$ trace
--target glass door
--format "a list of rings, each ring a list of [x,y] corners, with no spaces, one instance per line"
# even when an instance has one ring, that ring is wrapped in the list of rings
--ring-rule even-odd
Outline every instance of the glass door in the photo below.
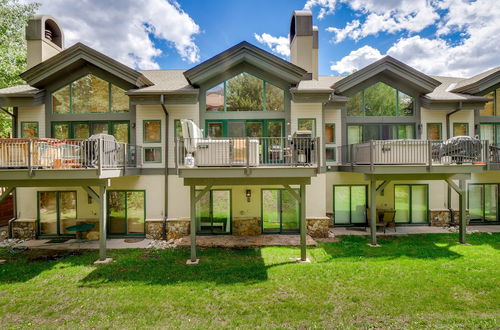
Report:
[[[74,235],[74,231],[67,231],[68,227],[76,225],[77,219],[77,196],[75,191],[50,191],[46,192],[38,192],[38,218],[40,235],[54,236],[61,235]]]
[[[229,234],[231,231],[231,190],[211,190],[205,194],[196,204],[196,220],[197,232],[200,234]],[[201,191],[197,191],[198,195]]]
[[[366,224],[367,192],[367,185],[340,185],[333,187],[334,205],[333,204],[334,218],[334,223],[338,225],[347,225]]]
[[[266,121],[265,130],[265,136],[268,139],[264,139],[263,142],[264,158],[265,156],[264,162],[272,164],[278,163],[282,163],[284,159],[284,147],[285,147],[283,138],[285,134],[284,125],[284,120],[270,120]]]
[[[145,233],[145,191],[108,191],[108,230],[110,235],[141,236]]]
[[[394,185],[394,189],[395,211],[396,211],[395,218],[396,223],[417,224],[428,223],[428,186],[420,184],[412,184],[410,185]]]
[[[276,233],[297,232],[299,229],[299,225],[300,209],[299,204],[289,191],[282,189],[262,189],[262,225],[264,233]],[[299,190],[294,190],[298,193],[299,193]]]
[[[499,184],[470,184],[468,192],[468,205],[471,221],[479,223],[494,223],[499,221],[498,214],[498,208],[499,202],[498,198],[499,192]]]

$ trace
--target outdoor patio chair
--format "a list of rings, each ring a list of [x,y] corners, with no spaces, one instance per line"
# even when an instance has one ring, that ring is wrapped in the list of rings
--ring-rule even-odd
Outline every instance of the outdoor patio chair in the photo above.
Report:
[[[377,229],[379,228],[383,228],[385,234],[387,226],[388,227],[393,227],[395,233],[396,231],[395,217],[396,211],[383,211],[383,215],[376,225]]]

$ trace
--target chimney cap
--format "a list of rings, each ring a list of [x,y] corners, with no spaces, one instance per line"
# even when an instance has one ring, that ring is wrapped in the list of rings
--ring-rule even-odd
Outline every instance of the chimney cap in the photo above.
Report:
[[[295,36],[313,36],[312,15],[311,11],[307,10],[294,10],[292,14],[290,26],[290,42],[291,44]]]
[[[26,40],[42,40],[53,43],[57,46],[62,49],[64,44],[64,37],[63,32],[59,24],[55,18],[49,15],[43,14],[34,15],[30,18],[26,27]],[[50,31],[50,33],[46,33],[46,31]],[[49,35],[52,38],[48,38]]]

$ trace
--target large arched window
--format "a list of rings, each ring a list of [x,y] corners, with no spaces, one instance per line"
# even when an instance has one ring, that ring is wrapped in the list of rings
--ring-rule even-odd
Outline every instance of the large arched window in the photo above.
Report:
[[[347,116],[412,116],[414,113],[414,98],[382,82],[378,82],[352,96],[347,104]]]
[[[284,111],[284,90],[273,85],[263,80],[244,72],[243,72],[207,90],[206,95],[206,111]]]
[[[52,112],[58,114],[79,114],[92,113],[123,112],[129,111],[129,99],[124,90],[102,79],[91,74],[89,74],[80,78],[52,93]]]

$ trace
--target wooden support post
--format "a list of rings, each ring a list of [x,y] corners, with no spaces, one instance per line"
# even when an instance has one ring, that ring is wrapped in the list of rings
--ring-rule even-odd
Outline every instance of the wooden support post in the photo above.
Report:
[[[106,264],[112,262],[112,258],[107,258],[107,247],[106,245],[107,233],[107,181],[99,183],[99,260],[93,264]]]
[[[306,188],[305,184],[301,184],[300,187],[300,235],[301,257],[300,261],[304,262],[308,261],[307,257],[306,246],[307,242],[306,241]]]
[[[191,251],[191,256],[189,260],[188,260],[186,264],[191,265],[195,265],[199,263],[199,259],[197,259],[196,250],[196,203],[195,186],[191,184],[190,189],[190,229]]]
[[[377,194],[376,179],[373,177],[371,177],[370,184],[370,221],[371,241],[371,245],[373,246],[377,246],[376,225],[377,219],[376,200]]]
[[[459,201],[460,214],[459,227],[459,242],[462,244],[466,244],[466,226],[467,228],[466,221],[466,193],[465,180],[461,179],[459,182],[459,185],[461,192],[459,196],[460,200]]]

